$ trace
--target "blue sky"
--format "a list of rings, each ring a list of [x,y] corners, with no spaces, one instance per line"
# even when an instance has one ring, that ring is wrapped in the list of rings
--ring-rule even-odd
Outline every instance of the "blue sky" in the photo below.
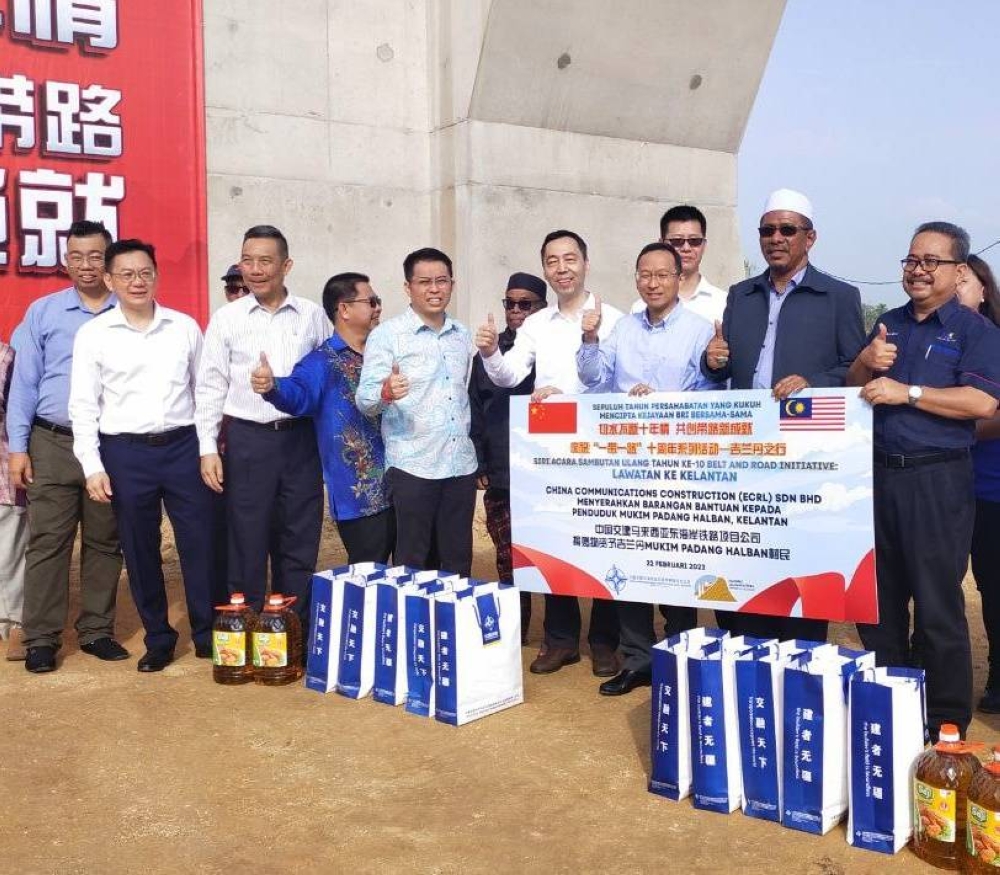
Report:
[[[764,268],[755,231],[767,193],[778,187],[798,188],[812,199],[818,235],[810,260],[826,271],[851,280],[893,280],[889,286],[859,284],[864,301],[900,304],[906,299],[897,281],[913,228],[922,221],[944,218],[968,229],[976,252],[1000,237],[1000,1],[978,0],[944,3],[933,0],[840,0],[836,2],[789,0],[739,153],[739,214],[743,248],[747,258]],[[999,245],[983,255],[997,271],[1000,266]]]

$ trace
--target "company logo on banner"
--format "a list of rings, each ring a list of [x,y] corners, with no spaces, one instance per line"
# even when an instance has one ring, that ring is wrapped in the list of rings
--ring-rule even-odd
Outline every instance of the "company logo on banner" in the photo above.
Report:
[[[159,299],[202,320],[208,315],[205,285],[206,215],[201,0],[0,0],[0,277],[0,338],[7,339],[30,302],[67,284],[63,267],[68,228],[74,220],[101,220],[115,238],[138,237],[155,244],[161,277]]]

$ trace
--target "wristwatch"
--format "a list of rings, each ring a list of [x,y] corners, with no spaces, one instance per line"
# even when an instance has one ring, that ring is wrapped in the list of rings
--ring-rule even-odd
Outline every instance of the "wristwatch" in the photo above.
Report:
[[[912,406],[916,406],[923,394],[923,387],[916,385],[911,385],[908,390],[908,405]]]

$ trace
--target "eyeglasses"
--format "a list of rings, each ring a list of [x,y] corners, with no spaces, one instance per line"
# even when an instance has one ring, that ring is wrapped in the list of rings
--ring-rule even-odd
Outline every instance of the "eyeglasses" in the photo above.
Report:
[[[96,265],[103,265],[105,258],[103,253],[90,253],[85,255],[81,253],[68,253],[66,259],[67,265],[79,266],[85,263]]]
[[[636,272],[635,277],[639,283],[647,284],[654,279],[660,284],[664,284],[668,282],[673,278],[679,275],[677,272],[663,271],[654,272],[644,271]]]
[[[144,283],[149,283],[156,279],[158,273],[153,269],[147,268],[139,271],[131,270],[126,270],[118,272],[111,272],[111,276],[124,283],[130,285],[140,278]]]
[[[368,298],[357,298],[347,301],[341,303],[348,304],[364,303],[367,304],[373,309],[380,307],[382,303],[380,298],[376,295],[374,295]]]
[[[453,285],[453,279],[445,276],[441,276],[436,278],[416,278],[411,280],[410,283],[422,291],[426,291],[433,287],[447,289]]]
[[[707,238],[700,236],[693,236],[689,237],[676,237],[668,238],[664,241],[676,249],[681,249],[686,244],[694,249],[699,248],[703,245]]]
[[[516,300],[505,298],[502,301],[503,308],[508,311],[517,310],[524,312],[530,312],[532,308],[538,306],[542,302],[536,302],[524,300]]]
[[[918,266],[927,273],[933,273],[942,264],[950,264],[954,265],[962,262],[954,260],[943,259],[932,256],[926,256],[922,258],[918,258],[910,256],[901,260],[901,264],[903,268],[904,272],[913,272]]]
[[[800,231],[808,231],[812,228],[790,224],[783,224],[779,225],[761,225],[758,230],[761,238],[768,238],[773,236],[776,232],[780,233],[782,237],[789,238],[793,237]]]

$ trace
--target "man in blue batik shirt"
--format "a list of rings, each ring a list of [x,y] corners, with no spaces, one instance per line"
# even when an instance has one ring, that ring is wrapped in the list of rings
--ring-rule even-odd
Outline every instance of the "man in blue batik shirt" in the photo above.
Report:
[[[384,482],[385,455],[378,417],[369,419],[355,407],[354,397],[358,387],[366,341],[372,329],[372,313],[381,304],[371,287],[369,277],[360,273],[341,273],[327,280],[321,301],[335,332],[325,343],[298,362],[288,377],[275,378],[264,354],[251,377],[252,387],[277,409],[293,416],[312,416],[314,420],[331,513],[348,554],[348,562],[387,562],[394,549],[396,528],[394,515]]]
[[[434,547],[440,569],[469,576],[472,562],[472,521],[476,492],[477,457],[470,435],[470,409],[467,389],[474,349],[469,330],[446,314],[454,284],[451,258],[439,250],[428,248],[410,253],[404,261],[405,288],[411,304],[405,312],[379,325],[369,337],[355,403],[369,417],[382,413],[382,432],[386,448],[387,477],[397,521],[396,563],[427,569]]]
[[[644,311],[621,318],[603,342],[598,335],[601,319],[600,305],[584,313],[582,324],[583,338],[576,357],[579,379],[590,389],[607,383],[607,391],[643,396],[654,392],[707,390],[716,385],[701,372],[701,357],[713,334],[713,327],[706,319],[679,303],[679,285],[682,264],[679,253],[669,244],[657,242],[644,246],[637,259],[635,279],[638,292],[646,306]],[[599,686],[601,695],[622,695],[651,682],[651,650],[655,640],[652,605],[618,600],[617,608],[621,634],[622,672]],[[667,635],[697,626],[697,613],[695,608],[669,607],[667,614]]]

